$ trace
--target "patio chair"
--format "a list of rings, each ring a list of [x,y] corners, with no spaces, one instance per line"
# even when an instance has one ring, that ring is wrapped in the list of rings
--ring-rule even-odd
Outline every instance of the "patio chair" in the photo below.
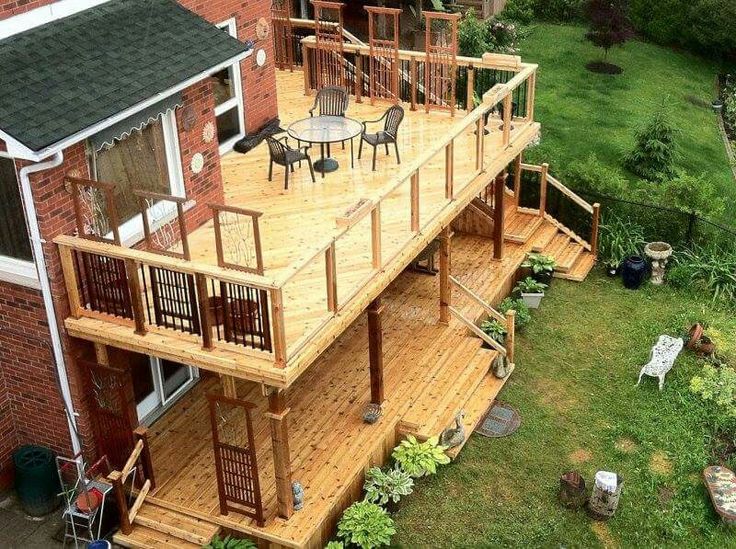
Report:
[[[373,147],[372,171],[376,171],[376,150],[379,145],[385,145],[386,155],[389,155],[388,145],[393,142],[396,154],[397,164],[401,164],[397,141],[399,127],[404,117],[404,109],[400,106],[394,105],[385,112],[382,117],[376,120],[367,121],[363,122],[363,132],[361,135],[361,140],[358,157],[360,160],[362,153],[363,143],[364,141]],[[375,133],[367,133],[367,124],[376,123],[384,121],[384,128]]]
[[[318,91],[313,105],[309,112],[311,117],[315,116],[315,112],[320,116],[345,116],[349,105],[349,95],[346,89],[336,86],[328,86]],[[330,156],[330,143],[327,146],[327,155]],[[345,143],[343,140],[341,148],[345,149]]]
[[[288,190],[289,176],[289,171],[294,172],[294,164],[298,163],[301,167],[301,161],[306,160],[310,170],[312,181],[316,182],[311,158],[307,152],[310,146],[303,146],[295,149],[289,146],[287,136],[277,140],[269,135],[266,139],[269,149],[270,156],[268,180],[272,182],[273,168],[274,163],[279,165],[285,167],[285,189]]]

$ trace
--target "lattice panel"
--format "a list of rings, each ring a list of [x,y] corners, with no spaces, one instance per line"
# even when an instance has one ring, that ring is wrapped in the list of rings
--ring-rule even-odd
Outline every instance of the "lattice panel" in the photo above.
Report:
[[[346,70],[344,52],[344,48],[342,3],[313,0],[315,24],[316,50],[316,82],[318,90],[328,86],[346,87]]]
[[[222,267],[263,274],[263,266],[258,219],[262,213],[240,208],[212,205],[215,227],[215,233],[218,264]]]
[[[458,21],[461,14],[455,14],[432,12],[424,12],[426,23],[425,38],[426,52],[425,75],[424,81],[425,91],[425,110],[448,110],[454,115],[456,104],[457,53],[458,49],[457,37]]]
[[[294,66],[293,51],[293,31],[291,21],[291,0],[273,0],[271,9],[274,46],[274,54],[277,67],[281,70],[287,69],[292,70]]]
[[[170,256],[190,260],[190,255],[184,210],[185,198],[142,191],[133,191],[137,198],[142,217],[146,250]]]
[[[231,511],[253,518],[262,526],[264,522],[258,470],[252,426],[251,411],[255,406],[249,402],[212,394],[208,394],[214,454],[221,514],[226,515]]]
[[[402,10],[391,8],[382,8],[366,6],[365,8],[368,13],[370,58],[369,79],[369,92],[372,105],[376,98],[388,99],[398,103],[399,99],[399,37],[399,20]]]
[[[89,310],[133,320],[133,313],[127,278],[125,262],[121,259],[113,258],[83,251],[74,251],[80,294],[83,307]]]
[[[72,195],[78,236],[89,239],[120,244],[118,215],[114,200],[115,184],[70,177],[66,177],[65,182]]]
[[[238,284],[220,282],[215,295],[216,304],[214,312],[214,316],[218,330],[218,338],[228,342],[267,351],[271,351],[270,323],[268,303],[268,294],[265,290],[261,290]]]

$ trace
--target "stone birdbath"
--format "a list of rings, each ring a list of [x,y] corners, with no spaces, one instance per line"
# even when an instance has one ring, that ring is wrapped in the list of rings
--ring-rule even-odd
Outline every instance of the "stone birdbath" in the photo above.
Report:
[[[669,258],[673,252],[672,246],[664,242],[651,242],[645,246],[644,253],[652,262],[651,280],[652,284],[659,285],[663,284],[665,269]]]

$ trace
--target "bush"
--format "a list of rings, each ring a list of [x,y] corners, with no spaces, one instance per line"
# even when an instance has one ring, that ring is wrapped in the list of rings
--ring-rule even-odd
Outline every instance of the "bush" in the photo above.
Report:
[[[424,442],[420,442],[413,436],[409,435],[406,439],[402,440],[400,444],[393,450],[392,456],[400,468],[412,477],[416,478],[429,475],[436,473],[438,465],[450,463],[450,459],[445,453],[445,448],[438,444],[439,440],[438,437],[432,437]]]
[[[248,539],[232,538],[234,537],[228,535],[224,538],[217,536],[212,539],[209,543],[203,546],[203,549],[256,549],[257,545],[252,540]]]
[[[461,56],[480,57],[487,52],[509,54],[514,54],[518,52],[517,45],[519,38],[517,27],[514,22],[493,18],[483,21],[479,19],[471,7],[462,19],[458,27],[458,45]]]
[[[688,213],[694,213],[707,217],[719,217],[725,209],[725,204],[720,191],[712,181],[702,176],[690,176],[682,170],[676,170],[673,178],[663,183],[659,191],[659,199],[663,206],[674,207]]]
[[[677,284],[701,290],[712,294],[714,301],[719,301],[732,307],[736,304],[736,251],[728,251],[717,248],[709,249],[700,248],[685,251],[676,257],[675,273]]]
[[[676,136],[678,131],[672,122],[664,104],[651,115],[650,119],[635,133],[635,147],[624,159],[625,166],[634,174],[651,181],[658,181],[674,176],[674,164],[676,156]]]
[[[717,408],[729,418],[736,418],[736,370],[725,366],[717,368],[710,365],[705,365],[701,371],[701,375],[693,377],[690,384],[691,391],[699,396],[705,401],[715,404]]]
[[[610,213],[606,218],[605,223],[600,226],[600,240],[599,253],[605,264],[609,268],[617,269],[626,258],[632,255],[641,255],[646,242],[644,238],[644,229],[639,225]]]
[[[499,17],[503,19],[516,21],[521,24],[528,24],[535,18],[556,22],[567,22],[576,21],[582,18],[584,0],[509,0]]]
[[[508,21],[514,21],[523,25],[527,25],[531,23],[535,16],[535,0],[508,0],[503,11],[499,14],[499,18]]]
[[[584,160],[578,160],[574,161],[565,169],[564,173],[565,181],[569,182],[575,189],[587,192],[604,194],[605,195],[616,197],[624,196],[628,189],[628,180],[617,171],[606,166],[600,162],[595,154],[591,154]]]
[[[390,501],[394,503],[398,503],[402,497],[412,493],[414,484],[410,475],[401,469],[396,468],[385,471],[378,467],[372,467],[366,474],[364,489],[366,492],[365,500],[376,504],[384,505]]]
[[[505,315],[510,310],[514,310],[516,314],[515,319],[515,328],[520,330],[531,321],[531,316],[530,309],[522,299],[515,299],[511,297],[506,297],[499,305],[498,311]]]
[[[346,509],[338,523],[337,536],[345,541],[349,545],[354,545],[364,549],[370,549],[390,544],[391,536],[396,532],[393,520],[384,509],[376,504],[364,501],[354,503]]]

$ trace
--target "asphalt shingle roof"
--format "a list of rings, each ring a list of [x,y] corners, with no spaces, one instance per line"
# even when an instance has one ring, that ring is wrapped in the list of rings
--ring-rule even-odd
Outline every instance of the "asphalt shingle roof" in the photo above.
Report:
[[[0,129],[34,151],[38,151],[174,86],[246,51],[247,46],[172,0],[111,0],[111,1],[0,41]]]

